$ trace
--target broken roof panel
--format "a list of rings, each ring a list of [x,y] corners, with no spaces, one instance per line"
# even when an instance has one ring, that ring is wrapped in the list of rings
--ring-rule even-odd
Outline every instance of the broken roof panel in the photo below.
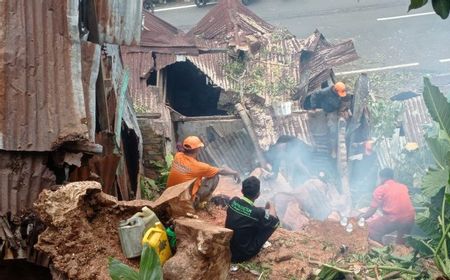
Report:
[[[2,99],[0,106],[0,149],[15,151],[47,151],[55,149],[65,141],[88,140],[87,120],[81,75],[80,45],[78,27],[78,1],[40,0],[33,1],[17,0],[6,0],[0,12],[0,44],[3,50],[0,54],[0,95]]]
[[[95,0],[94,2],[97,18],[99,42],[101,43],[106,43],[124,45],[137,45],[140,43],[141,39],[142,12],[143,0],[121,1],[123,0]]]
[[[425,135],[425,127],[432,124],[432,120],[426,106],[422,95],[420,95],[403,101],[404,106],[403,119],[403,126],[405,137],[408,142],[415,142],[421,145],[425,145],[424,133]]]
[[[150,48],[152,52],[167,53],[199,53],[195,45],[195,41],[192,36],[188,36],[183,32],[175,27],[164,21],[153,14],[145,11],[143,13],[143,28],[141,38],[140,46]]]

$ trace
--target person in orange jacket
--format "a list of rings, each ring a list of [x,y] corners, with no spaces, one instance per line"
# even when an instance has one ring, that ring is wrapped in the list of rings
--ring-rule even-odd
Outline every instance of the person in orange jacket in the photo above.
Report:
[[[233,176],[238,183],[240,182],[239,173],[229,168],[218,168],[198,160],[198,156],[204,145],[198,136],[188,136],[183,142],[182,146],[183,150],[176,153],[169,174],[166,187],[171,187],[178,184],[186,182],[195,178],[195,181],[191,193],[194,199],[194,206],[198,207],[200,203],[208,200],[218,185],[219,179],[218,175]]]
[[[415,216],[415,208],[414,208],[410,198],[407,186],[397,182],[394,179],[394,171],[388,167],[379,172],[379,180],[381,184],[376,188],[373,194],[373,198],[369,210],[365,213],[360,215],[360,218],[368,219],[374,215],[377,209],[381,209],[383,213],[383,216],[379,217],[368,223],[369,233],[369,237],[373,240],[382,243],[383,236],[393,232],[397,232],[396,244],[404,244],[403,236],[410,233],[414,224]]]

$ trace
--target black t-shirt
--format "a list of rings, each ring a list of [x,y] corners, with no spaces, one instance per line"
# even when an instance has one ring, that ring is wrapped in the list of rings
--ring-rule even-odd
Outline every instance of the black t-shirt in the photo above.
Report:
[[[311,108],[313,109],[322,108],[325,112],[329,113],[337,111],[340,109],[341,101],[340,97],[334,92],[331,86],[312,93],[311,96],[310,103],[311,101]]]
[[[264,243],[267,239],[279,225],[279,219],[271,215],[266,215],[265,209],[253,206],[252,202],[244,198],[233,197],[230,201],[227,211],[227,215],[225,223],[225,227],[233,230],[234,232],[230,244],[233,262],[249,259],[258,253]]]

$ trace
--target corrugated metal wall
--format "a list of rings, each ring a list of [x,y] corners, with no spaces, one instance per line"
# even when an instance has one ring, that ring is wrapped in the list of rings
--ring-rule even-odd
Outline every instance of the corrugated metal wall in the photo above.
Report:
[[[4,215],[8,212],[15,214],[24,209],[30,208],[42,190],[55,184],[56,179],[52,171],[47,168],[46,164],[49,153],[35,153],[13,152],[0,152],[0,216]]]
[[[141,38],[142,12],[143,0],[90,0],[95,2],[95,6],[97,15],[99,39],[100,43],[106,43],[124,45],[139,45]]]
[[[88,139],[88,131],[81,75],[80,43],[78,29],[78,1],[42,0],[4,0],[4,8],[0,9],[0,23],[1,35],[0,42],[3,52],[0,63],[0,71],[4,74],[0,89],[1,102],[0,107],[0,149],[15,151],[48,151],[54,149],[64,141]]]

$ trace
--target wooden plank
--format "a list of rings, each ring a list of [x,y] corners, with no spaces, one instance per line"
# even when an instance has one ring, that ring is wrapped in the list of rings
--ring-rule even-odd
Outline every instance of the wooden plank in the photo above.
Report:
[[[72,142],[64,144],[62,148],[68,151],[75,152],[81,152],[91,154],[102,154],[103,152],[103,146],[99,144],[86,142]]]
[[[104,70],[104,64],[102,59],[101,61],[98,77],[101,77],[97,79],[96,90],[96,99],[98,115],[99,126],[101,131],[110,131],[110,125],[111,121],[109,118],[108,106],[107,97],[107,91],[105,83]]]

